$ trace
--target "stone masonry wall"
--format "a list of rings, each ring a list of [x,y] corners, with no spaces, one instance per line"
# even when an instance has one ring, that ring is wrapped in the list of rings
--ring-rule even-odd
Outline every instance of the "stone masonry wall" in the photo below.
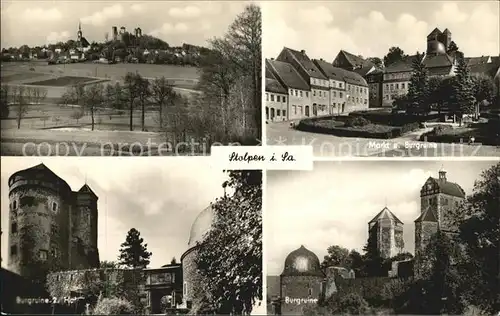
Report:
[[[302,315],[302,311],[305,306],[312,305],[316,305],[318,300],[321,298],[323,289],[322,286],[323,278],[316,276],[281,276],[281,311],[282,315]]]

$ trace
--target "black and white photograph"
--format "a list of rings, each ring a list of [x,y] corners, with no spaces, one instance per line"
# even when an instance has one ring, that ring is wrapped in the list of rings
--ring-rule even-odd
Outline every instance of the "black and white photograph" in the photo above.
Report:
[[[364,161],[316,162],[314,171],[268,171],[265,200],[265,258],[267,286],[267,315],[496,315],[500,310],[500,299],[498,295],[500,242],[499,225],[500,195],[500,162],[496,161]]]
[[[265,314],[265,306],[262,302],[262,171],[224,171],[213,168],[206,158],[184,159],[149,158],[148,163],[144,163],[144,158],[77,158],[55,157],[42,159],[3,157],[1,169],[1,251],[2,315],[13,314],[141,315],[156,314],[170,315],[229,314],[238,315]]]
[[[140,156],[209,155],[212,145],[259,145],[261,140],[262,122],[262,92],[261,12],[258,4],[250,1],[68,1],[12,1],[1,2],[1,156]]]
[[[263,19],[263,57],[265,61],[265,98],[266,140],[268,145],[313,145],[315,156],[328,157],[443,157],[500,156],[500,21],[498,1],[322,1],[267,1],[262,3]]]

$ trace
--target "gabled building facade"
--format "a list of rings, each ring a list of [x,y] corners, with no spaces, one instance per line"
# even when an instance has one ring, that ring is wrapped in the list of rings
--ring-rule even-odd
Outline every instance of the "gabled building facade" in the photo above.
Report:
[[[311,113],[305,113],[307,117],[314,116],[328,115],[329,91],[329,80],[316,66],[313,62],[306,54],[305,50],[298,51],[285,47],[278,56],[277,60],[291,64],[308,84],[311,90],[311,100],[312,104]]]
[[[270,67],[266,67],[266,82],[265,86],[266,102],[266,121],[281,121],[288,120],[289,114],[288,99],[288,91],[276,78],[271,71]]]

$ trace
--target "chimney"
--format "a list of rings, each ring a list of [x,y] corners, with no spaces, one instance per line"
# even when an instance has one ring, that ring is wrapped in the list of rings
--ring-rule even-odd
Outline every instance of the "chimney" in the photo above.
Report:
[[[439,172],[439,180],[443,182],[447,182],[446,173],[447,172],[443,169],[442,168]]]
[[[270,58],[271,61],[274,61],[274,58]]]
[[[301,50],[301,53],[304,54],[305,54],[305,50]]]

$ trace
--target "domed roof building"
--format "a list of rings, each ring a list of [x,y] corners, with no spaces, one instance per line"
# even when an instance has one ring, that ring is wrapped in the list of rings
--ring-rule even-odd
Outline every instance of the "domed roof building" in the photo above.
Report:
[[[302,245],[301,247],[293,251],[286,257],[284,269],[281,276],[316,276],[323,277],[324,275],[322,271],[321,271],[319,258],[311,251],[307,249]]]
[[[193,308],[193,303],[198,302],[201,298],[202,293],[198,291],[199,287],[198,284],[202,281],[196,266],[196,262],[197,250],[200,243],[202,243],[207,233],[210,231],[215,215],[211,204],[210,206],[201,211],[192,224],[188,241],[188,248],[181,258],[183,277],[183,303],[182,305],[189,309]]]
[[[326,276],[321,269],[319,258],[311,251],[307,249],[303,246],[293,251],[286,257],[283,271],[280,277],[280,313],[284,315],[302,315],[302,311],[305,306],[313,304],[317,304],[318,300],[323,296],[323,289]]]

